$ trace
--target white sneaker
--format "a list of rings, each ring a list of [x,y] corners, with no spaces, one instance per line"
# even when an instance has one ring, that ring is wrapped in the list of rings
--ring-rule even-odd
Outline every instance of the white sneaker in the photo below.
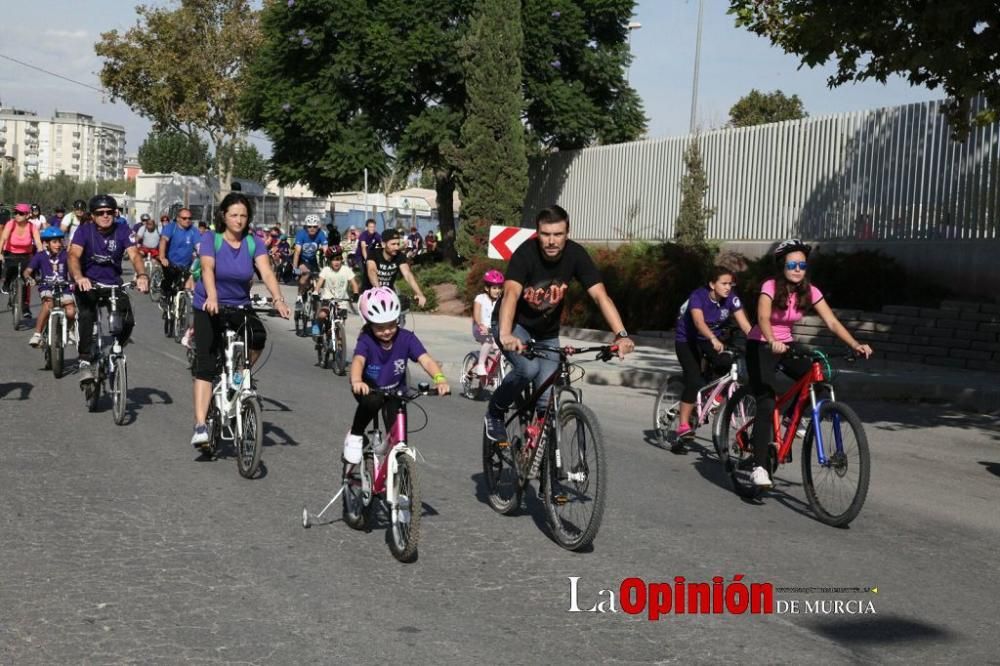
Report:
[[[42,333],[34,332],[31,337],[29,341],[29,345],[36,348],[42,343],[43,339]]]
[[[807,420],[803,418],[800,423],[795,435],[799,439],[803,439],[805,436],[810,424]]]
[[[770,488],[774,486],[769,475],[766,469],[760,466],[755,466],[752,471],[751,476],[751,481],[753,485],[759,488]]]
[[[180,344],[186,348],[190,348],[191,337],[193,330],[190,328],[188,328],[182,338]]]
[[[475,375],[483,376],[488,375],[485,366],[477,364],[473,371]]]
[[[363,437],[348,433],[344,441],[343,457],[346,462],[352,464],[360,463],[362,458],[363,442]]]

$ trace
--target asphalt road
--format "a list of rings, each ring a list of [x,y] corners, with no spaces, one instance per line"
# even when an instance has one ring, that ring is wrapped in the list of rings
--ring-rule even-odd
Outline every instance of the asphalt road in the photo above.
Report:
[[[603,526],[590,552],[566,553],[548,537],[536,499],[513,517],[498,516],[482,500],[480,433],[483,406],[458,397],[422,400],[431,421],[411,438],[426,460],[419,465],[424,513],[419,560],[410,566],[397,563],[386,548],[384,531],[355,532],[339,520],[304,531],[299,521],[303,503],[317,512],[337,488],[341,442],[355,407],[346,381],[316,367],[310,342],[292,336],[291,323],[269,318],[270,353],[258,376],[267,422],[262,479],[241,479],[232,459],[200,462],[191,446],[191,387],[181,348],[161,336],[158,313],[148,299],[138,298],[135,343],[127,348],[132,390],[128,425],[114,426],[109,407],[87,414],[74,374],[57,380],[41,369],[41,356],[0,312],[0,534],[0,663],[323,663],[393,661],[408,663],[715,663],[726,660],[778,663],[995,662],[1000,527],[1000,425],[996,419],[930,406],[872,402],[855,404],[866,423],[873,459],[871,490],[861,516],[847,529],[832,529],[812,519],[798,480],[797,462],[780,471],[778,489],[758,503],[742,501],[731,492],[705,438],[687,455],[673,455],[649,443],[652,392],[618,387],[584,386],[585,399],[601,419],[609,454],[611,483]],[[740,573],[746,582],[771,582],[787,610],[768,615],[668,614],[655,621],[623,612],[583,612],[617,594],[622,580],[710,582],[715,575],[729,582]],[[869,613],[833,613],[836,600]],[[424,340],[433,355],[453,341]],[[853,591],[788,591],[784,588],[858,588]],[[577,608],[572,613],[570,577],[577,577]],[[420,411],[412,410],[412,425],[422,424]]]

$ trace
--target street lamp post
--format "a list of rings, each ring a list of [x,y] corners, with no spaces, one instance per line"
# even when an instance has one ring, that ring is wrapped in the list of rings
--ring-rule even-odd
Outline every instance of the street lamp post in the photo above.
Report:
[[[698,20],[696,36],[696,48],[694,68],[692,97],[690,117],[690,123],[689,132],[693,134],[695,132],[699,74],[700,56],[702,33],[703,20],[704,0],[699,0],[699,5]]]
[[[631,21],[627,24],[628,36],[628,43],[629,53],[631,57],[631,40],[632,32],[641,28],[642,24],[636,21]],[[626,82],[629,82],[629,78],[631,59],[626,71]]]

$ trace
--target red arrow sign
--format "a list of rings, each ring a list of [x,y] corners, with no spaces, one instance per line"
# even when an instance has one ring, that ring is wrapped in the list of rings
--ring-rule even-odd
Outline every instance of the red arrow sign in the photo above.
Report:
[[[489,256],[509,261],[514,251],[524,242],[536,236],[535,230],[516,227],[504,227],[495,225],[491,227],[489,245]]]

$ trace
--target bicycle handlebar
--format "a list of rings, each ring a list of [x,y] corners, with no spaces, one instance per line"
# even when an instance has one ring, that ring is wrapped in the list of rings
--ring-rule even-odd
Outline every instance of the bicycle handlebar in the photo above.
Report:
[[[584,353],[597,352],[595,360],[610,361],[618,351],[618,344],[587,347],[576,347],[570,346],[556,347],[538,344],[533,338],[524,343],[524,348],[521,353],[529,358],[533,358],[539,352],[551,352],[558,353],[562,358]]]
[[[417,388],[407,386],[388,389],[384,389],[375,387],[369,387],[369,394],[380,394],[386,397],[399,399],[405,402],[412,402],[422,397],[432,396],[433,397],[442,397],[429,383],[423,382],[419,382]],[[448,396],[452,395],[450,392],[442,395]]]

